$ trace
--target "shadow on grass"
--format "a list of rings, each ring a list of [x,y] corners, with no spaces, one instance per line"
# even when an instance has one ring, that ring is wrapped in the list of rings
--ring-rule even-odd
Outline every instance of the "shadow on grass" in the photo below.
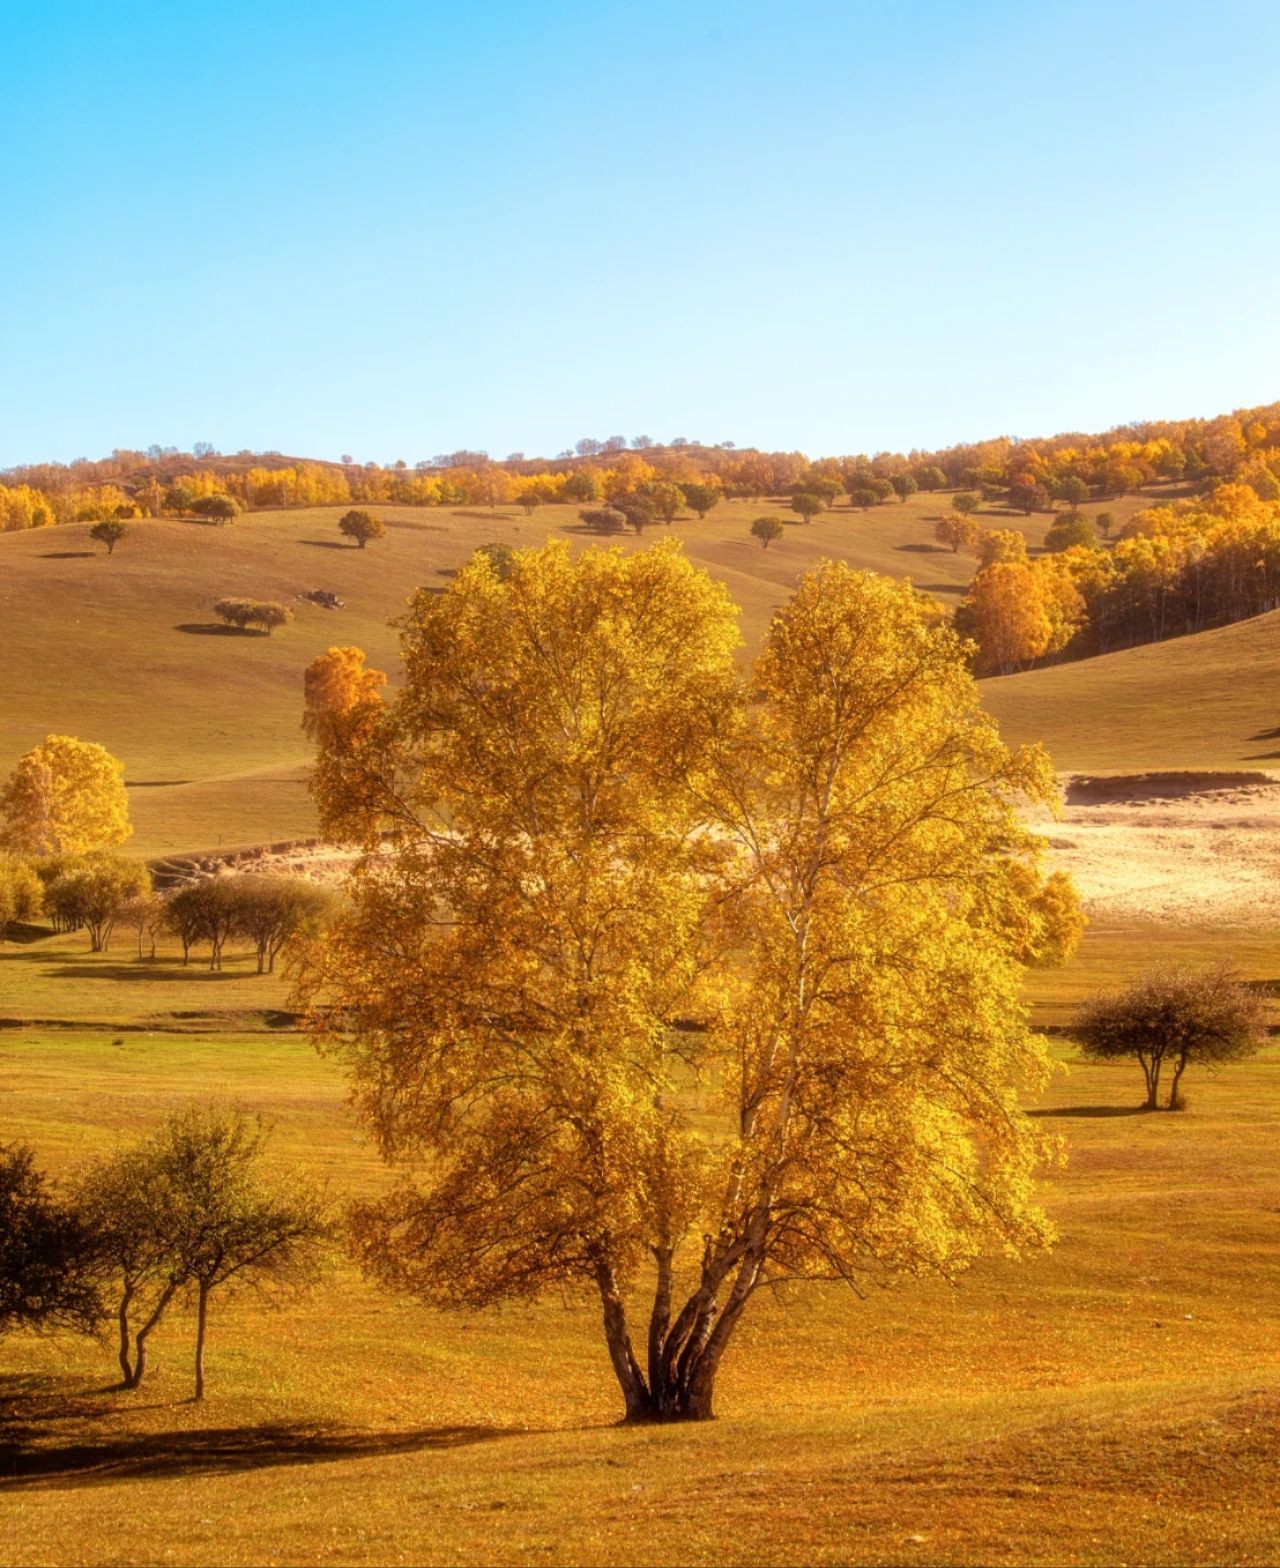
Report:
[[[454,1449],[523,1433],[479,1426],[444,1426],[385,1432],[346,1432],[285,1423],[167,1433],[144,1433],[57,1446],[33,1446],[29,1438],[39,1435],[39,1428],[18,1432],[16,1441],[0,1440],[0,1491],[46,1483],[92,1485],[124,1479],[178,1477],[391,1456]]]
[[[952,553],[946,545],[937,545],[926,543],[906,543],[894,547],[898,552],[919,553],[938,553],[943,554]]]
[[[58,551],[56,552],[43,552],[41,558],[58,560],[92,558],[98,553],[94,551]]]
[[[105,961],[97,963],[67,962],[50,971],[55,979],[120,981],[125,982],[221,982],[244,978],[249,971],[243,969],[209,970],[206,953],[202,964],[199,954],[194,954],[190,967],[184,967],[178,960],[155,960]]]
[[[1066,1107],[1034,1109],[1027,1111],[1028,1116],[1038,1118],[1069,1118],[1096,1119],[1139,1116],[1151,1114],[1150,1108],[1143,1106],[1120,1107],[1112,1106],[1070,1106]]]
[[[359,547],[337,541],[305,539],[296,541],[304,546],[344,551]]]
[[[244,637],[256,638],[268,635],[264,632],[218,623],[183,623],[176,626],[175,630],[192,635],[231,637],[239,638]]]

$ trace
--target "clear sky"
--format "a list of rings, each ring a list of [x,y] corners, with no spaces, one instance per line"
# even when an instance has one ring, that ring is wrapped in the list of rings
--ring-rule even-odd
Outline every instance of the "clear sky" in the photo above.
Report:
[[[1280,398],[1280,7],[1271,0],[898,0],[771,3],[451,0],[0,0],[5,86],[0,108],[0,465],[160,444],[411,462],[462,446],[551,455],[582,437],[649,434],[839,454],[1201,414]]]

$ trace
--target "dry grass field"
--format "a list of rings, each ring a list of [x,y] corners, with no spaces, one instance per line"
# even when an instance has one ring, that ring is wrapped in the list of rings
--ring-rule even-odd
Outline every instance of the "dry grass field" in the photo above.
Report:
[[[532,544],[554,537],[588,545],[575,507],[544,507],[529,518],[512,506],[495,509],[381,508],[389,534],[362,551],[342,541],[335,526],[342,508],[248,514],[225,528],[181,520],[141,521],[110,558],[88,539],[88,524],[0,535],[0,617],[10,675],[0,707],[0,774],[50,730],[98,741],[125,763],[135,830],[129,852],[143,855],[303,836],[315,827],[304,785],[305,750],[299,728],[302,670],[332,643],[356,643],[395,678],[397,640],[389,624],[418,586],[438,586],[482,542]],[[672,525],[691,555],[725,583],[742,612],[746,648],[750,652],[803,571],[826,555],[912,581],[952,604],[961,596],[976,563],[935,545],[931,529],[950,497],[921,495],[863,512],[843,504],[808,525],[797,524],[766,551],[749,534],[750,520],[761,512],[785,510],[783,503],[727,501],[701,521],[692,515]],[[211,610],[215,599],[236,594],[290,602],[297,621],[269,638],[223,627]],[[991,526],[1020,528],[1037,548],[1049,521],[985,508],[982,517]],[[347,608],[332,612],[294,597],[317,587],[338,593]],[[1133,495],[1111,507],[1121,518],[1145,502]],[[650,543],[661,528],[621,541],[626,549]]]
[[[690,1428],[622,1429],[593,1306],[574,1300],[451,1318],[378,1294],[340,1263],[316,1292],[273,1313],[249,1298],[214,1312],[208,1402],[189,1404],[192,1320],[181,1313],[160,1330],[156,1374],[136,1395],[114,1392],[110,1353],[86,1340],[11,1336],[0,1347],[0,1556],[21,1563],[845,1563],[1271,1563],[1280,1557],[1273,1479],[1280,1426],[1280,1051],[1192,1085],[1185,1115],[1137,1115],[1137,1070],[1082,1065],[1059,1039],[1065,1068],[1036,1110],[1064,1139],[1068,1160],[1044,1188],[1061,1240],[1049,1256],[985,1262],[955,1283],[905,1281],[886,1293],[813,1288],[758,1303],[722,1377],[718,1422]],[[95,958],[80,935],[0,949],[0,1015],[50,1021],[0,1029],[0,1140],[25,1136],[57,1172],[138,1132],[190,1096],[234,1100],[276,1123],[275,1160],[325,1176],[337,1193],[369,1191],[386,1177],[345,1112],[341,1070],[294,1033],[267,1025],[286,998],[280,977],[258,977],[237,957],[220,976],[132,958],[126,942]],[[1094,928],[1067,970],[1035,976],[1029,997],[1039,1022],[1061,1023],[1078,994],[1157,956],[1235,956],[1255,979],[1275,977],[1280,949],[1275,934]]]

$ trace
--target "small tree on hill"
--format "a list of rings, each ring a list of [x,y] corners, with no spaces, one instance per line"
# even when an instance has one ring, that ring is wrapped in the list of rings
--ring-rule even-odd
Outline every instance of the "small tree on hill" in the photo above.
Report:
[[[276,628],[287,625],[294,619],[293,611],[283,604],[275,601],[259,601],[254,603],[252,614],[249,619],[251,624],[259,625],[269,638]]]
[[[937,520],[934,530],[935,539],[957,553],[962,549],[971,550],[977,546],[982,534],[981,526],[970,517],[950,511]]]
[[[243,509],[235,497],[221,493],[201,497],[192,503],[189,509],[196,515],[208,518],[220,526],[235,519]]]
[[[1105,539],[1109,539],[1112,530],[1115,526],[1116,519],[1114,513],[1107,511],[1100,511],[1095,518],[1095,523]]]
[[[981,496],[974,491],[959,491],[952,497],[952,510],[963,515],[969,515],[977,511],[981,503]]]
[[[1177,968],[1151,970],[1123,990],[1101,994],[1082,1005],[1073,1029],[1085,1057],[1102,1061],[1134,1057],[1142,1068],[1146,1085],[1145,1109],[1158,1110],[1161,1073],[1167,1064],[1174,1073],[1166,1109],[1183,1109],[1178,1086],[1187,1067],[1195,1062],[1211,1069],[1256,1054],[1266,1037],[1261,999],[1226,966],[1198,972]]]
[[[179,485],[166,489],[160,502],[163,510],[181,515],[191,511],[197,499],[196,493],[186,486]]]
[[[253,617],[257,601],[242,597],[229,597],[216,600],[212,609],[225,622],[242,631],[247,629]]]
[[[668,482],[658,482],[651,486],[649,496],[655,515],[670,525],[683,510],[686,503],[684,492],[676,484]]]
[[[1034,512],[1048,512],[1053,510],[1053,499],[1046,487],[1038,482],[1019,482],[1011,486],[1009,492],[1009,502],[1011,506],[1029,516]]]
[[[1026,538],[1017,530],[984,530],[978,542],[978,557],[983,568],[1002,563],[1023,564],[1027,562]]]
[[[534,486],[525,486],[517,496],[517,502],[523,509],[527,517],[531,517],[534,511],[543,504],[544,498]]]
[[[628,523],[637,535],[641,534],[644,528],[652,524],[656,518],[650,499],[645,495],[634,492],[626,492],[614,496],[610,503],[612,508],[622,513]]]
[[[1097,538],[1085,514],[1076,511],[1063,514],[1047,531],[1044,542],[1044,548],[1051,553],[1058,553],[1073,547],[1096,547]]]
[[[946,487],[947,483],[947,477],[944,471],[934,465],[926,465],[916,470],[914,477],[920,489],[930,492],[937,491]]]
[[[40,856],[73,855],[120,844],[131,834],[122,764],[99,745],[67,736],[48,735],[43,742],[20,758],[0,796],[0,814],[5,818],[0,844],[23,853]]]
[[[860,508],[865,511],[880,503],[881,497],[875,489],[860,485],[856,485],[849,492],[851,505]]]
[[[696,512],[700,520],[705,518],[706,514],[718,504],[723,497],[719,487],[698,483],[695,484],[685,484],[680,486],[688,506]]]
[[[353,509],[344,514],[338,524],[339,533],[355,540],[359,548],[363,549],[370,540],[384,538],[386,531],[384,523],[372,513],[361,509]],[[540,500],[534,504],[540,504]]]
[[[90,538],[106,544],[109,556],[113,553],[115,545],[127,537],[130,531],[126,522],[117,519],[99,521],[89,531]]]
[[[1074,508],[1078,508],[1090,499],[1090,487],[1084,480],[1073,474],[1064,477],[1056,487],[1056,497],[1067,502]]]
[[[751,535],[761,540],[763,548],[767,549],[771,541],[780,537],[785,533],[785,527],[780,517],[770,515],[758,517],[751,523]]]
[[[801,491],[793,495],[790,505],[791,510],[797,513],[805,523],[811,522],[813,518],[825,510],[825,504],[818,495],[805,491]]]
[[[0,1335],[16,1328],[56,1329],[66,1328],[93,1333],[102,1318],[101,1301],[93,1278],[91,1238],[73,1210],[61,1201],[35,1166],[31,1150],[22,1145],[0,1146]]]
[[[902,503],[919,488],[916,480],[911,475],[901,474],[892,477],[890,481],[893,490]]]

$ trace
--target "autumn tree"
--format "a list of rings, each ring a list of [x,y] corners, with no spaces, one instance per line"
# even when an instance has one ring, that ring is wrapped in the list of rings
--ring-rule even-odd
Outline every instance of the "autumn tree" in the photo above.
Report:
[[[1025,538],[1019,531],[992,529],[983,531],[978,542],[978,555],[981,566],[985,568],[1000,563],[1026,564],[1028,558]]]
[[[1124,989],[1099,994],[1081,1006],[1072,1029],[1085,1057],[1100,1060],[1136,1058],[1142,1069],[1146,1086],[1145,1110],[1158,1110],[1161,1072],[1167,1065],[1173,1073],[1166,1109],[1183,1109],[1179,1088],[1183,1074],[1193,1062],[1212,1068],[1256,1054],[1266,1039],[1265,1016],[1261,1000],[1228,966],[1199,971],[1180,968],[1152,969]]]
[[[564,501],[577,503],[599,501],[602,497],[603,491],[598,477],[588,470],[580,470],[569,475],[564,484],[562,493]]]
[[[613,509],[621,513],[637,535],[654,522],[655,515],[651,500],[646,495],[635,492],[621,492],[614,496],[610,504]]]
[[[213,609],[220,619],[239,630],[243,631],[247,629],[253,617],[257,601],[244,597],[224,597],[214,602]]]
[[[168,896],[167,923],[183,944],[185,965],[190,947],[199,942],[208,942],[210,946],[210,970],[221,971],[224,946],[228,939],[239,931],[241,918],[241,902],[238,888],[239,878],[228,876],[209,876],[183,885]]]
[[[81,853],[120,844],[133,833],[128,818],[128,802],[123,780],[123,765],[99,745],[67,736],[51,735],[20,758],[0,796],[0,814],[5,818],[0,843],[19,852],[43,856]]]
[[[763,548],[767,549],[771,541],[781,537],[785,531],[785,526],[781,518],[773,515],[757,517],[751,524],[751,535],[761,540]]]
[[[614,507],[579,510],[579,518],[591,531],[607,535],[621,532],[626,527],[627,521],[626,514]]]
[[[525,485],[516,496],[517,502],[523,509],[527,517],[531,517],[534,511],[543,504],[544,498],[535,485]]]
[[[276,628],[287,625],[294,620],[293,610],[278,601],[255,601],[249,619],[249,624],[259,625],[269,638]]]
[[[1044,549],[1056,553],[1075,547],[1093,548],[1096,544],[1096,535],[1085,514],[1078,511],[1061,514],[1047,531],[1044,542]]]
[[[943,513],[935,524],[934,533],[935,539],[957,553],[962,549],[974,550],[983,534],[980,525],[970,517],[956,512]]]
[[[1048,651],[1053,629],[1037,574],[1029,566],[1017,562],[999,561],[978,572],[970,586],[967,602],[984,668],[1008,675]]]
[[[908,474],[899,474],[893,476],[890,481],[893,491],[898,497],[900,502],[904,502],[912,494],[916,493],[919,487],[915,478]]]
[[[354,539],[359,548],[363,550],[369,541],[385,537],[386,531],[385,524],[376,516],[367,510],[353,509],[344,514],[338,524],[339,532],[345,536]]]
[[[241,503],[233,496],[222,492],[199,497],[192,502],[188,509],[196,515],[208,518],[220,526],[235,519],[243,510]]]
[[[685,494],[677,484],[661,481],[650,486],[649,496],[655,515],[669,525],[683,511],[685,504]]]
[[[113,553],[115,545],[127,537],[130,531],[127,523],[118,519],[111,519],[98,522],[89,531],[89,536],[96,541],[106,544],[109,556]]]
[[[23,858],[0,854],[0,945],[8,938],[10,925],[31,923],[44,911],[44,893],[41,881],[33,867]]]
[[[112,931],[130,901],[148,894],[151,889],[151,877],[145,866],[113,855],[96,854],[56,878],[44,892],[45,907],[58,917],[66,929],[88,928],[92,952],[108,951]]]
[[[865,511],[869,510],[873,506],[879,504],[881,498],[875,489],[855,484],[849,492],[850,504]]]
[[[1095,523],[1105,539],[1109,539],[1112,530],[1115,526],[1115,514],[1109,511],[1100,511],[1095,518]]]
[[[259,973],[274,973],[276,959],[289,941],[307,934],[317,935],[334,905],[333,896],[323,887],[298,877],[247,875],[235,879],[238,908],[235,923],[235,932],[253,943]]]
[[[705,518],[706,514],[720,503],[723,494],[717,486],[699,483],[694,484],[682,484],[680,487],[687,505],[696,512],[700,520]]]
[[[981,496],[975,492],[966,490],[957,492],[952,498],[952,510],[963,515],[967,516],[977,511],[981,503]]]
[[[1029,516],[1034,512],[1047,512],[1053,510],[1053,499],[1048,490],[1043,484],[1033,481],[1021,481],[1011,486],[1009,492],[1009,503],[1014,509],[1022,511]]]
[[[732,660],[738,633],[724,591],[667,545],[629,555],[553,547],[520,552],[505,584],[475,558],[441,595],[418,595],[403,625],[405,688],[394,704],[321,747],[315,790],[322,821],[365,846],[349,911],[312,952],[302,987],[312,1025],[347,1053],[356,1109],[402,1177],[396,1190],[357,1209],[358,1255],[376,1278],[442,1306],[474,1308],[557,1289],[594,1289],[627,1416],[635,1420],[709,1417],[721,1359],[752,1296],[783,1279],[849,1280],[931,1268],[951,1274],[985,1247],[1036,1246],[1049,1236],[1030,1189],[1040,1146],[1015,1094],[1044,1080],[1043,1045],[1027,1031],[1017,997],[1038,843],[1017,824],[1015,798],[1052,799],[1053,773],[1037,749],[1009,755],[980,709],[961,643],[911,587],[828,564],[805,579],[744,688]],[[641,1343],[633,1338],[629,1303],[645,1265],[655,1281]]]
[[[813,517],[825,511],[825,504],[819,496],[807,491],[800,491],[793,495],[789,507],[806,523],[812,522]]]
[[[77,1215],[36,1168],[32,1151],[24,1145],[0,1145],[0,1335],[17,1328],[55,1329],[64,1328],[93,1333],[103,1313],[94,1277],[91,1237]]]

